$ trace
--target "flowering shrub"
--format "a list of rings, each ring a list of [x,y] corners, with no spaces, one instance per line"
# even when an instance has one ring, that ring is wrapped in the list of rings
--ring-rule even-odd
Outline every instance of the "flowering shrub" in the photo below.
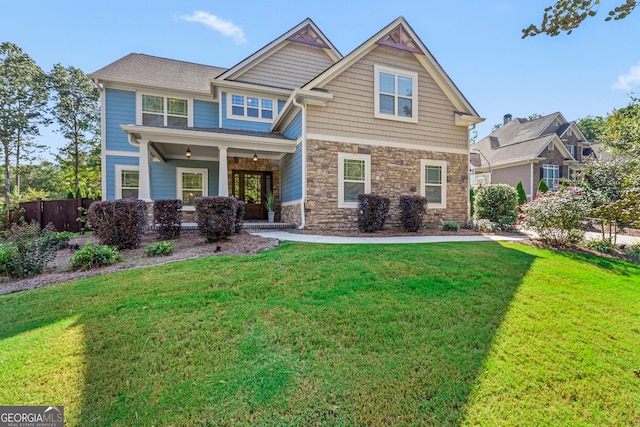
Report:
[[[588,199],[581,189],[572,187],[562,187],[557,191],[544,194],[521,206],[521,213],[520,227],[537,233],[540,239],[552,246],[558,247],[573,243],[581,242],[585,232],[583,222],[589,210]]]
[[[501,226],[504,225],[512,225],[516,222],[517,216],[516,210],[517,206],[517,193],[515,189],[509,185],[505,184],[491,184],[479,188],[475,195],[475,219],[486,219]]]

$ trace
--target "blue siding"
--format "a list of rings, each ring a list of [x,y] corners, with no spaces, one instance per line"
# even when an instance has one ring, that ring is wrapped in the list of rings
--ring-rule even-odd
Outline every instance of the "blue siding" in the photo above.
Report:
[[[217,103],[204,101],[194,100],[193,104],[194,114],[194,127],[207,128],[219,128],[219,104]]]
[[[291,154],[286,154],[281,161],[281,183],[282,187],[281,192],[281,196],[282,202],[294,201],[302,198],[302,144],[298,144],[295,153]]]
[[[295,118],[284,131],[283,135],[287,137],[295,140],[302,135],[302,114],[300,111]]]
[[[227,118],[227,110],[226,99],[227,101],[226,93],[222,93],[221,99],[222,117],[222,128],[263,132],[269,132],[272,123],[266,123],[250,121],[246,120],[230,119]],[[286,102],[278,100],[278,111],[280,111]]]
[[[139,161],[138,157],[120,156],[106,156],[106,187],[107,189],[106,200],[115,200],[115,165],[136,165],[137,167]]]
[[[180,167],[191,168],[204,168],[208,169],[208,195],[218,195],[218,184],[219,162],[214,162],[187,160],[169,160],[165,163],[158,163],[152,162],[150,171],[151,187],[151,197],[153,200],[162,199],[173,199],[177,197],[176,190],[176,168]]]
[[[139,151],[138,148],[129,144],[127,135],[119,126],[123,124],[136,124],[136,97],[135,92],[124,91],[111,89],[106,89],[106,121],[105,125],[106,135],[106,150],[112,150],[131,151],[135,152]]]

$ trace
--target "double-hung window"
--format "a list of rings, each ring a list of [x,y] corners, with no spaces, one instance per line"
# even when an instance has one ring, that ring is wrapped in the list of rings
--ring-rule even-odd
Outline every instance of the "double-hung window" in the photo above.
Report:
[[[208,171],[207,169],[185,168],[177,168],[177,197],[182,200],[184,208],[188,210],[193,210],[195,206],[195,198],[208,195],[207,189]]]
[[[338,201],[338,208],[357,208],[358,195],[370,193],[371,183],[371,178],[370,155],[366,154],[359,154],[339,153],[338,156]]]
[[[543,164],[542,167],[542,178],[550,189],[553,188],[559,184],[560,175],[559,174],[559,166],[555,165]]]
[[[274,107],[277,103],[272,99],[249,96],[235,94],[231,94],[228,99],[230,102],[230,109],[231,113],[227,118],[241,118],[258,121],[272,122],[274,117]]]
[[[447,166],[446,161],[430,160],[421,160],[421,196],[426,197],[427,199],[427,208],[446,208],[446,193],[447,171]]]
[[[411,122],[417,122],[418,89],[417,91],[418,74],[413,72],[393,69],[376,65],[374,68],[375,77],[374,78],[375,89],[374,108],[374,117]]]
[[[143,94],[141,106],[142,110],[142,124],[145,126],[157,126],[184,127],[188,127],[189,107],[189,101],[185,99]]]
[[[116,165],[115,168],[116,191],[115,198],[118,199],[138,198],[139,194],[139,167],[131,165]]]

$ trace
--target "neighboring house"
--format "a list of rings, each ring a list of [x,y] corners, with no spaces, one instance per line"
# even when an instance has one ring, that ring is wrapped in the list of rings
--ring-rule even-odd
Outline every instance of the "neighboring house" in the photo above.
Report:
[[[400,195],[427,195],[429,222],[448,219],[464,222],[468,216],[468,191],[469,127],[483,121],[407,23],[401,16],[344,57],[309,18],[230,69],[195,64],[132,53],[90,75],[102,92],[102,144],[103,198],[137,197],[147,201],[168,198],[182,198],[186,214],[194,209],[194,198],[201,195],[231,195],[246,202],[246,220],[265,220],[264,195],[272,190],[279,204],[276,219],[315,229],[349,229],[357,226],[357,194],[377,193],[391,198],[394,222]]]
[[[505,183],[514,186],[521,180],[529,198],[534,195],[540,180],[544,180],[550,188],[559,185],[560,179],[571,177],[574,172],[580,169],[584,160],[593,153],[590,142],[585,138],[575,122],[568,122],[561,113],[555,113],[535,119],[512,118],[510,114],[505,115],[503,125],[489,135],[470,147],[471,173],[471,183],[474,187],[490,183]]]

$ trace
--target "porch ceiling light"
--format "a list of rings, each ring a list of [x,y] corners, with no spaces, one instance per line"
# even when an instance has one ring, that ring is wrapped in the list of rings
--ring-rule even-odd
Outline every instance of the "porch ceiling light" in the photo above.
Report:
[[[191,156],[192,156],[192,152],[190,150],[189,145],[185,154],[188,160],[190,160]]]
[[[254,155],[252,160],[253,160],[254,163],[257,163],[259,159],[258,160],[257,152],[254,151]]]

